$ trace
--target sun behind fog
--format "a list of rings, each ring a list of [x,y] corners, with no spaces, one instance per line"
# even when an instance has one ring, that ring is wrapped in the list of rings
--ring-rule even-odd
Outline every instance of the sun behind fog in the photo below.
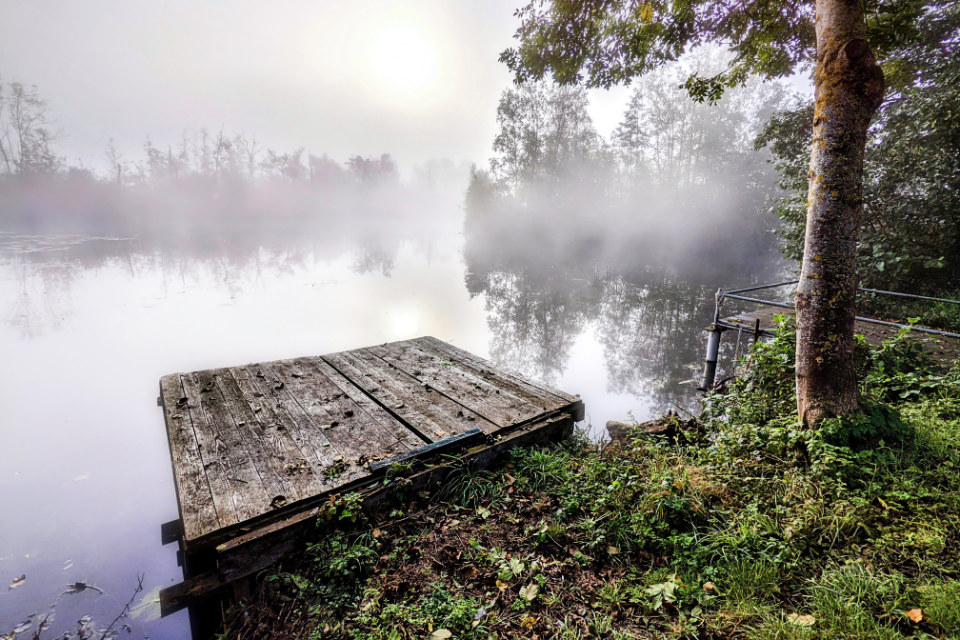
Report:
[[[423,97],[433,89],[437,79],[437,53],[435,44],[426,31],[413,26],[406,25],[388,27],[372,36],[369,54],[369,69],[377,89],[399,99],[411,99]]]

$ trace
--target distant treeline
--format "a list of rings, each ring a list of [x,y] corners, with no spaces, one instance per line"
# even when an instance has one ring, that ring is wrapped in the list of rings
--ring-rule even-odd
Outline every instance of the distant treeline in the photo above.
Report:
[[[401,182],[398,167],[389,154],[372,157],[352,156],[343,164],[325,155],[308,154],[303,147],[285,153],[260,145],[255,138],[239,134],[211,133],[206,129],[183,134],[176,145],[159,146],[148,138],[138,159],[122,158],[111,140],[106,149],[107,172],[96,173],[84,167],[70,166],[56,151],[48,105],[36,88],[15,83],[0,84],[0,230],[36,233],[92,233],[168,238],[199,233],[242,233],[296,229],[305,231],[313,224],[325,227],[365,221],[374,224],[416,211],[419,216],[431,210],[427,193],[440,189],[462,189],[467,171],[448,160],[434,160],[415,170],[411,181]]]

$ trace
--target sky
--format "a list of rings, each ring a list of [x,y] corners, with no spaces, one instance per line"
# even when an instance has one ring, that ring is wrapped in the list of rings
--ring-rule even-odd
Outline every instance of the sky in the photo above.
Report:
[[[205,127],[212,131],[241,132],[281,151],[300,147],[341,160],[355,154],[368,156],[388,152],[406,166],[441,157],[485,164],[496,132],[496,108],[500,93],[512,82],[507,68],[498,62],[498,53],[511,44],[520,0],[278,0],[254,2],[243,0],[0,0],[0,79],[35,85],[49,102],[59,132],[58,149],[72,163],[96,169],[105,165],[105,149],[110,138],[127,158],[138,159],[146,137],[158,146],[176,145],[182,133]],[[592,112],[599,132],[608,134],[622,113],[628,91],[620,87],[609,94],[594,90]]]

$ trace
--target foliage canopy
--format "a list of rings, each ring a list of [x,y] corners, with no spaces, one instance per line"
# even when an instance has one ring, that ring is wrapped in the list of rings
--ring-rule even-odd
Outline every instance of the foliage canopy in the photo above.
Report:
[[[728,46],[734,55],[727,69],[711,75],[690,74],[685,84],[694,98],[716,100],[725,88],[741,84],[752,74],[767,78],[789,75],[813,60],[815,50],[814,5],[813,1],[750,0],[735,3],[724,0],[553,0],[534,0],[515,13],[522,23],[515,35],[520,44],[502,52],[500,60],[508,65],[518,82],[550,76],[559,83],[605,87],[630,81],[668,61],[676,60],[687,50],[710,42]],[[892,51],[923,38],[919,20],[931,3],[920,0],[865,0],[868,40],[876,56],[882,61]]]

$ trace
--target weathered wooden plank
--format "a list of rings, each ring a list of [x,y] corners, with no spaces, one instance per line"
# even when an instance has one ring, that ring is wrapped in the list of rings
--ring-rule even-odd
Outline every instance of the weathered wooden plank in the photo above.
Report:
[[[291,385],[291,393],[304,408],[309,404],[323,409],[328,416],[325,433],[337,448],[349,452],[364,462],[380,450],[404,451],[420,446],[421,442],[402,422],[390,414],[374,416],[369,413],[347,393],[331,380],[317,367],[315,358],[305,357],[270,363],[275,373],[284,372]]]
[[[413,376],[420,381],[428,384],[465,407],[487,418],[501,428],[510,426],[535,417],[545,411],[541,403],[518,397],[478,377],[435,354],[424,352],[410,342],[380,345],[360,351],[372,354]]]
[[[314,366],[346,396],[355,402],[372,418],[382,425],[388,425],[400,421],[406,428],[412,428],[409,424],[404,422],[401,418],[386,409],[356,384],[342,374],[321,357],[309,358]],[[430,440],[418,434],[414,428],[412,431],[418,441],[417,447]]]
[[[324,433],[302,409],[289,394],[277,394],[278,389],[273,389],[277,382],[268,378],[256,364],[235,368],[236,379],[243,389],[254,411],[265,415],[265,419],[277,432],[289,434],[294,443],[306,456],[309,464],[314,471],[315,477],[326,487],[334,484],[323,475],[324,470],[335,464],[338,453],[333,445]]]
[[[359,351],[325,355],[324,360],[340,372],[392,413],[398,416],[429,443],[476,428],[489,432],[496,430],[498,426],[464,405],[458,403],[419,380],[371,354]]]
[[[272,494],[271,505],[276,508],[311,495],[321,487],[309,486],[313,473],[296,447],[292,450],[293,460],[288,463],[287,456],[292,452],[283,445],[294,444],[291,439],[278,439],[276,429],[267,430],[246,400],[230,368],[216,371],[215,378],[226,408],[233,417],[251,459],[254,463],[269,494]]]
[[[243,448],[231,419],[214,397],[216,390],[215,382],[209,378],[209,371],[181,375],[190,411],[195,423],[204,467],[210,485],[220,521],[220,527],[228,526],[257,515],[270,500],[253,465],[243,454]],[[206,378],[206,386],[200,384],[199,373]]]
[[[198,440],[179,373],[161,377],[160,390],[167,431],[179,510],[184,524],[184,534],[189,537],[196,537],[204,531],[219,527],[220,523],[213,499],[212,491],[204,469]]]
[[[303,429],[299,423],[291,417],[286,407],[269,401],[259,382],[267,383],[265,378],[259,378],[247,367],[233,367],[230,372],[250,415],[256,416],[262,431],[261,444],[279,463],[285,476],[294,489],[290,501],[302,499],[324,491],[334,484],[323,477],[323,470],[335,463],[331,445],[319,429]]]
[[[302,383],[300,371],[278,362],[258,364],[250,367],[260,379],[261,388],[265,390],[265,400],[280,410],[285,411],[297,424],[304,440],[322,455],[319,477],[334,486],[369,475],[369,471],[355,461],[361,454],[349,439],[345,439],[333,431],[339,427],[339,421],[330,411],[316,390],[311,391]]]
[[[481,376],[492,381],[496,380],[506,385],[511,384],[528,391],[539,395],[545,392],[544,399],[550,401],[550,395],[568,403],[580,402],[580,398],[540,382],[531,380],[517,373],[498,366],[491,362],[462,349],[431,336],[426,336],[411,341],[422,347],[429,347],[445,355],[451,360],[472,368]]]
[[[275,466],[275,458],[271,460],[264,448],[259,433],[259,424],[250,422],[235,397],[235,387],[232,377],[227,369],[219,369],[197,374],[202,387],[201,394],[211,385],[209,396],[204,396],[206,401],[219,408],[224,427],[228,430],[232,425],[231,435],[239,449],[235,451],[235,457],[250,462],[265,492],[271,506],[276,506],[277,502],[285,503],[289,489],[282,476]],[[257,514],[267,507],[261,504]],[[255,421],[255,417],[249,417]]]
[[[160,615],[164,617],[196,603],[199,603],[214,596],[229,584],[215,570],[193,577],[182,582],[160,590],[159,595]]]
[[[334,467],[324,471],[326,477],[336,478],[340,484],[370,472],[364,465],[369,460],[387,457],[416,447],[421,444],[404,425],[395,420],[391,423],[382,424],[367,413],[315,367],[309,358],[270,363],[264,366],[264,372],[273,377],[280,388],[277,392],[286,392],[324,433],[341,458]]]
[[[247,421],[236,414],[240,409],[236,402],[230,402],[224,394],[224,388],[230,389],[231,385],[221,384],[223,376],[232,384],[232,377],[225,368],[198,372],[196,374],[204,409],[214,422],[216,431],[223,439],[227,446],[222,450],[229,458],[229,464],[234,473],[234,480],[243,480],[246,485],[253,485],[244,487],[245,504],[238,508],[238,515],[242,515],[241,521],[286,503],[287,487],[279,473],[274,469],[256,433],[250,430]],[[262,492],[258,491],[257,481]]]

